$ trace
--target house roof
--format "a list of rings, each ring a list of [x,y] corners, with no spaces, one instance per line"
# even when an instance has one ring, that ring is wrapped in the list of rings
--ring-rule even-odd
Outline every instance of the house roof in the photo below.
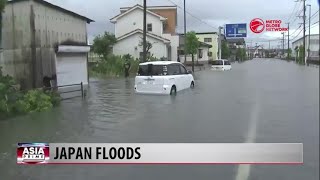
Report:
[[[143,7],[141,5],[137,4],[126,11],[122,13],[121,13],[114,17],[109,20],[113,23],[114,23],[118,20],[117,19],[122,17],[128,14],[136,9],[144,10],[143,9]],[[150,12],[147,8],[147,13],[148,13],[155,16],[160,18],[161,21],[163,21],[167,19],[167,18],[161,16],[151,11]]]
[[[55,5],[44,0],[32,0],[34,1],[42,4],[49,7],[59,10],[71,15],[87,21],[87,23],[93,22],[95,21],[86,17],[71,11],[63,8],[59,6]],[[15,3],[25,1],[31,1],[29,0],[11,0],[6,3]]]
[[[198,35],[205,34],[217,34],[217,32],[197,32],[196,34]]]
[[[160,10],[165,9],[163,10],[170,9],[177,9],[177,6],[147,6],[147,9],[154,10]],[[121,7],[120,10],[121,11],[123,12],[126,11],[132,7]]]
[[[310,38],[313,37],[319,37],[319,34],[312,34],[311,33]],[[300,38],[292,42],[292,44],[293,44],[303,39],[303,37]],[[310,36],[308,35],[305,36],[306,38]]]
[[[122,40],[128,37],[137,33],[143,34],[143,30],[139,29],[135,29],[137,30],[134,30],[117,38],[118,41]],[[167,39],[160,36],[156,35],[152,33],[147,32],[147,36],[152,37],[159,40],[164,42],[165,43],[170,43],[170,40]]]
[[[173,61],[154,61],[152,62],[146,62],[138,64],[140,65],[146,65],[150,64],[155,65],[162,65],[177,64],[177,63],[181,64],[181,63]]]

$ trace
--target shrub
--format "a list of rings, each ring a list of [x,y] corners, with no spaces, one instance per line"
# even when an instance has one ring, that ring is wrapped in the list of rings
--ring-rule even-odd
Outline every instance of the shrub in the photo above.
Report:
[[[124,76],[124,65],[127,59],[131,64],[130,73],[136,73],[138,69],[139,61],[134,59],[131,55],[127,54],[128,55],[120,56],[111,55],[106,58],[102,58],[95,66],[91,67],[90,72],[90,74],[95,76],[99,75],[114,76]]]
[[[53,105],[51,101],[51,97],[42,91],[40,90],[31,90],[26,93],[21,100],[18,101],[17,105],[18,111],[25,113],[32,112],[39,112],[47,110],[53,107]]]

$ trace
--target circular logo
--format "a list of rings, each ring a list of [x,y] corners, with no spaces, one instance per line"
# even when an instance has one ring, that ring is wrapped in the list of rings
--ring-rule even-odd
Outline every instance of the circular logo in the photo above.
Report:
[[[263,20],[259,18],[257,18],[253,19],[250,23],[250,28],[252,32],[257,33],[261,33],[265,28],[264,22]]]

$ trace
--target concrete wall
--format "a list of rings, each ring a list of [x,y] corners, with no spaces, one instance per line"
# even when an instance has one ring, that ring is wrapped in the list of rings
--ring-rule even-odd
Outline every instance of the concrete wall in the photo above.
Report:
[[[140,41],[141,41],[142,34],[137,33],[117,42],[114,46],[113,49],[113,53],[116,55],[122,55],[129,54],[133,56],[135,58],[139,58],[140,56],[140,52],[142,52],[142,47],[138,46]],[[167,45],[163,43],[163,42],[159,40],[148,36],[146,40],[150,42],[154,45],[153,46],[150,51],[150,53],[154,55],[154,57],[156,57],[160,59],[162,57],[167,57]]]
[[[212,39],[212,43],[206,42],[205,43],[212,45],[212,49],[211,47],[209,50],[212,54],[212,55],[211,59],[214,60],[218,59],[218,35],[213,33],[211,34],[199,34],[195,35],[197,36],[199,41],[204,42],[204,38],[210,38]]]
[[[143,16],[143,12],[141,9],[137,8],[128,14],[118,19],[116,23],[115,24],[115,35],[117,38],[134,30],[139,29],[143,30],[143,20],[142,22]],[[159,17],[157,17],[148,13],[147,14],[147,24],[150,23],[152,23],[152,32],[150,32],[150,33],[162,36],[163,28],[163,24]]]
[[[7,3],[7,4],[2,15],[2,46],[3,50],[0,61],[0,66],[4,67],[2,68],[4,74],[8,74],[16,78],[17,80],[23,87],[30,86],[30,82],[32,77],[31,50],[31,40],[30,33],[31,35],[30,18],[30,7],[31,3],[28,1],[23,1],[15,4],[11,3]]]
[[[165,7],[164,9],[158,8],[160,9],[154,8],[148,8],[149,10],[158,14],[163,17],[167,18],[166,23],[166,25],[164,29],[164,33],[172,34],[172,35],[176,33],[177,19],[177,9],[176,7],[172,8],[173,7],[166,9]]]
[[[310,57],[319,57],[319,35],[311,35],[310,38]],[[298,47],[303,45],[303,38],[302,38],[297,41],[295,41],[292,45],[292,50],[293,56],[296,56],[295,47]],[[307,49],[308,49],[309,40],[309,36],[306,36],[306,56],[308,55],[307,52],[308,53]]]
[[[179,60],[178,59],[178,55],[179,41],[179,37],[178,35],[164,34],[163,33],[163,37],[170,40],[171,56],[172,57],[168,57],[168,60],[175,61]]]
[[[204,64],[204,63],[208,63],[209,58],[207,54],[208,54],[209,50],[209,48],[207,47],[201,47],[198,49],[202,49],[203,53],[203,54],[202,58],[199,58],[198,54],[194,54],[194,60],[195,64],[197,62]],[[192,62],[192,55],[187,55],[187,62]],[[181,62],[185,62],[185,58],[184,55],[179,55],[180,59]]]
[[[50,76],[55,75],[55,52],[54,48],[56,44],[60,43],[66,40],[70,40],[87,44],[86,20],[79,19],[78,17],[71,15],[54,8],[32,1],[19,1],[21,2],[8,3],[3,14],[3,22],[4,22],[2,31],[3,39],[3,55],[0,64],[0,66],[4,66],[4,72],[13,76],[21,83],[24,88],[38,87],[42,86],[42,78],[45,76]]]

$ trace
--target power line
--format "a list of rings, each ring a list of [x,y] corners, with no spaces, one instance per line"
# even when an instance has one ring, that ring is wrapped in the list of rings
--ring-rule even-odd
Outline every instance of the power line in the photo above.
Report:
[[[218,28],[211,25],[204,21],[200,18],[194,15],[186,10],[186,13],[200,22],[201,22],[217,30]],[[181,6],[177,5],[174,1],[170,0],[167,1],[169,1],[173,4],[177,6],[179,9],[184,10]]]
[[[289,22],[294,14],[295,11],[297,7],[298,7],[300,6],[301,2],[300,2],[299,6],[298,5],[298,3],[295,3],[294,9],[293,10],[287,21],[288,22]]]

